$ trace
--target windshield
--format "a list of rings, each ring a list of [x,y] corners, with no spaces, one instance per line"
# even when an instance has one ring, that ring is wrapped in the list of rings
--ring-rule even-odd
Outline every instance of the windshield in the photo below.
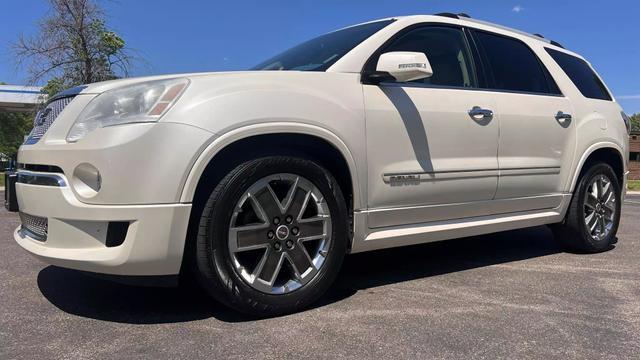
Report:
[[[310,71],[324,71],[332,65],[348,52],[363,41],[394,21],[392,20],[383,20],[350,27],[323,35],[294,47],[282,53],[259,64],[250,70],[287,70]]]

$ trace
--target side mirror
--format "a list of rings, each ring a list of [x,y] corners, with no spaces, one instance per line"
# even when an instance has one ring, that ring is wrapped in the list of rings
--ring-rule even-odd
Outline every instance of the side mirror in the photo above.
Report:
[[[389,75],[398,82],[406,82],[430,77],[434,74],[432,68],[425,54],[418,52],[390,52],[380,55],[377,65],[376,72],[380,74],[387,74]]]

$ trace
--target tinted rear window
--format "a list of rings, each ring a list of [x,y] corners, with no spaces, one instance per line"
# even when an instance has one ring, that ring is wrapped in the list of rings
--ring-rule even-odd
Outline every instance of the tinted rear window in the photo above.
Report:
[[[555,50],[547,48],[545,49],[568,76],[583,95],[588,98],[606,100],[613,100],[602,82],[587,63],[583,60],[574,56]]]
[[[506,37],[480,31],[476,31],[475,36],[479,43],[481,50],[483,50],[485,60],[488,64],[489,70],[492,73],[494,81],[492,88],[500,90],[550,94],[559,95],[560,92],[548,73],[532,50],[525,44],[520,41]]]

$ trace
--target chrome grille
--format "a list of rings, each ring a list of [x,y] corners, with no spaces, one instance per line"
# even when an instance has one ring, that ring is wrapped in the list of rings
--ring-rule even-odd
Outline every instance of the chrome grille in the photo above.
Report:
[[[41,139],[58,116],[63,110],[73,99],[73,97],[64,97],[52,101],[43,109],[36,114],[34,121],[34,126],[25,143],[26,144],[36,144],[40,138]]]
[[[21,229],[22,234],[39,241],[44,241],[47,239],[48,227],[48,222],[47,218],[35,216],[20,212],[19,215],[21,219],[22,224]]]

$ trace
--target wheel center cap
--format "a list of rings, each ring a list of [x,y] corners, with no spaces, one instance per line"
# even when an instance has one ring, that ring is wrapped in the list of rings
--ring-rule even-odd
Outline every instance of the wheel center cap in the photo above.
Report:
[[[280,240],[284,240],[289,237],[290,230],[289,229],[286,225],[280,225],[276,230],[276,237]]]
[[[601,211],[601,206],[598,202],[598,204],[596,204],[596,211],[599,212]]]

